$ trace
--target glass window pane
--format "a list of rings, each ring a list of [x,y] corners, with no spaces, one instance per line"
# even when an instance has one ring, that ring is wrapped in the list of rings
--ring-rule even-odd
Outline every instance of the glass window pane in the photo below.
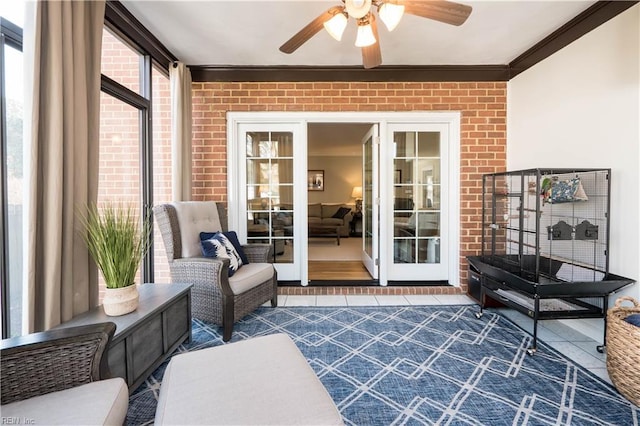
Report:
[[[22,327],[23,259],[22,251],[23,245],[23,219],[23,186],[24,180],[23,159],[24,155],[23,132],[23,53],[5,44],[4,59],[6,104],[6,123],[1,124],[6,127],[6,164],[7,190],[7,223],[5,247],[7,259],[9,286],[9,329],[10,337],[21,335]]]
[[[413,181],[413,161],[409,159],[394,159],[394,184],[411,184]]]
[[[253,185],[268,184],[269,182],[268,166],[269,164],[268,160],[256,159],[247,159],[247,184]]]
[[[421,184],[438,184],[441,182],[440,163],[440,158],[431,158],[427,159],[419,158],[416,160],[418,172],[414,182]]]
[[[421,212],[417,212],[417,220],[415,224],[417,231],[417,235],[422,237],[427,236],[440,236],[440,213],[426,212],[428,213]]]
[[[139,211],[141,200],[139,110],[104,93],[101,93],[100,134],[99,167],[98,198],[98,206],[110,202],[127,206],[132,206]],[[99,289],[99,299],[101,302],[104,292],[104,283],[100,276]],[[141,269],[139,268],[135,283],[141,284]]]
[[[394,263],[415,263],[415,239],[399,239],[395,238],[394,241]]]
[[[418,157],[430,157],[439,158],[440,132],[417,132],[417,147]]]
[[[293,184],[288,184],[286,185],[281,185],[277,186],[278,200],[277,202],[274,202],[274,208],[282,210],[293,210]]]
[[[440,240],[437,238],[431,238],[427,239],[417,239],[417,263],[440,263]]]
[[[171,153],[171,114],[170,91],[170,79],[154,67],[152,71],[152,108],[153,156],[153,204],[156,205],[172,201]],[[154,281],[158,283],[167,283],[171,281],[167,257],[158,226],[154,226]]]
[[[397,158],[409,157],[410,158],[415,156],[415,132],[394,132],[395,156]]]
[[[293,135],[289,132],[274,132],[271,137],[273,150],[271,155],[274,157],[293,157]]]
[[[271,149],[270,136],[269,132],[248,132],[246,136],[246,157],[256,157],[267,158],[271,156]]]
[[[105,27],[103,31],[101,69],[102,74],[112,79],[133,91],[141,95],[141,64],[142,56],[120,40]]]
[[[293,184],[293,159],[274,159],[272,162],[272,177],[275,182],[282,184]]]

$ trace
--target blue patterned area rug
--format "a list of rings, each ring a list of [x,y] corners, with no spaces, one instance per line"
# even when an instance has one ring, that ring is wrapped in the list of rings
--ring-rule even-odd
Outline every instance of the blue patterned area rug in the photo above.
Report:
[[[532,337],[509,320],[497,314],[487,312],[480,320],[475,318],[476,306],[389,306],[385,307],[299,307],[261,308],[235,325],[232,342],[273,333],[286,333],[292,337],[336,403],[347,425],[401,425],[405,424],[490,425],[639,425],[640,409],[620,396],[613,387],[541,342],[535,356],[525,354]],[[131,396],[127,425],[152,424],[165,363]],[[196,350],[223,344],[219,327],[193,320],[193,343],[179,347],[179,352]]]

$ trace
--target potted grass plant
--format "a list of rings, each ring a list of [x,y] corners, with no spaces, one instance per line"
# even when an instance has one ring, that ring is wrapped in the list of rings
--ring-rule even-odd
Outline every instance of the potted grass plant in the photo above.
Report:
[[[140,264],[148,248],[150,228],[150,220],[146,216],[141,221],[136,209],[130,206],[122,206],[108,203],[102,206],[89,205],[82,217],[84,228],[83,236],[88,248],[89,252],[101,273],[106,286],[106,290],[103,302],[105,314],[112,316],[124,315],[135,310],[138,305],[138,293],[135,279]]]

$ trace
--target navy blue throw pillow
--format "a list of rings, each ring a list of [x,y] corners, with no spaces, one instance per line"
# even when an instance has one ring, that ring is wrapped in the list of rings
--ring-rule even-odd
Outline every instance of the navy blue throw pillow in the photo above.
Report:
[[[243,265],[249,264],[250,263],[240,243],[235,231],[229,231],[227,232],[223,232],[223,234],[233,245],[240,257],[242,261]],[[200,232],[200,238],[201,242],[209,239],[213,237],[217,232]]]
[[[628,316],[624,319],[624,320],[629,323],[638,327],[640,327],[640,314],[633,314]]]
[[[219,232],[208,239],[202,240],[201,243],[202,252],[205,257],[219,258],[224,259],[224,258],[229,259],[228,276],[232,277],[235,273],[243,264],[240,256],[231,242],[223,233]]]
[[[334,218],[343,219],[345,215],[351,211],[351,208],[341,207],[333,214],[332,218]]]

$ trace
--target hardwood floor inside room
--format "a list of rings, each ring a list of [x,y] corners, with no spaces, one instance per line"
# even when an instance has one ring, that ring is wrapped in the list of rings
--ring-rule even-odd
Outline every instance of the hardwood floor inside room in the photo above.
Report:
[[[371,277],[361,261],[341,261],[332,260],[328,261],[308,261],[308,276],[309,280],[338,280],[342,281],[347,280],[370,280]]]
[[[361,261],[362,239],[358,237],[340,238],[340,244],[338,245],[334,238],[310,238],[308,244],[309,255],[308,266],[308,277],[310,281],[359,281],[366,280],[370,281],[371,277]]]

